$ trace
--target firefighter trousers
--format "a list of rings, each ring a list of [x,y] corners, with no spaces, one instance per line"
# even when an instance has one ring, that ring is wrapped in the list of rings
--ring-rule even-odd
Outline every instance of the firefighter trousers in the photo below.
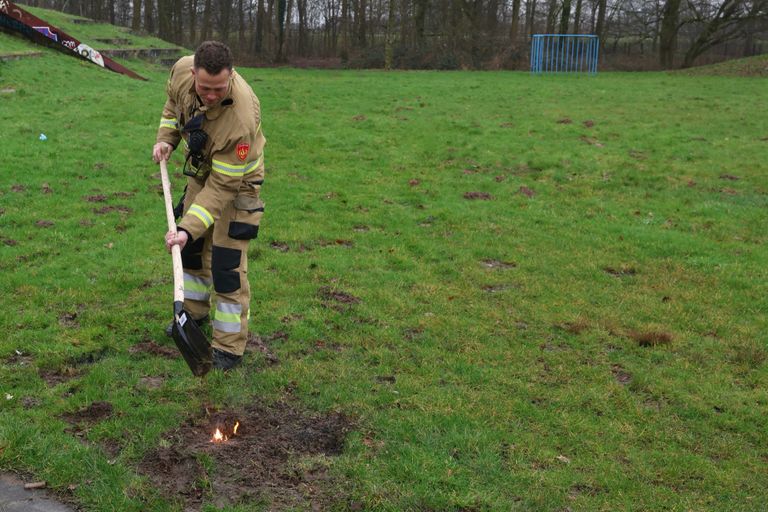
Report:
[[[239,356],[243,355],[246,346],[250,313],[250,290],[247,261],[249,240],[256,237],[263,208],[253,207],[258,198],[258,187],[250,187],[245,182],[243,196],[239,202],[249,208],[239,208],[237,199],[223,209],[221,217],[199,238],[186,244],[182,252],[185,297],[184,307],[195,320],[209,315],[212,321],[213,336],[212,347]],[[188,210],[203,185],[197,180],[189,178],[184,203],[184,212]]]

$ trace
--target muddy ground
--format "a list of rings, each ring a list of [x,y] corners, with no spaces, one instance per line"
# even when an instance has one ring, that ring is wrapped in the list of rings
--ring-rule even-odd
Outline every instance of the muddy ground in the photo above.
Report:
[[[341,453],[346,435],[351,428],[349,419],[340,414],[313,414],[301,412],[290,403],[284,401],[269,405],[256,403],[242,410],[202,411],[175,430],[165,435],[161,447],[148,453],[139,464],[139,471],[148,477],[164,496],[174,497],[181,502],[185,511],[199,511],[204,503],[213,503],[218,507],[237,504],[267,504],[270,510],[325,510],[340,499],[339,482],[333,482],[321,455],[333,456]],[[211,442],[216,428],[229,439],[224,442]],[[236,423],[240,423],[236,435],[233,430]],[[307,464],[306,457],[316,456]]]

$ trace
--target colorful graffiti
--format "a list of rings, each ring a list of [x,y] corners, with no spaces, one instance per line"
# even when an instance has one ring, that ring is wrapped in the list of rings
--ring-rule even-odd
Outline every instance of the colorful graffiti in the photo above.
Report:
[[[70,52],[97,65],[131,77],[142,80],[146,79],[109,58],[104,56],[90,46],[81,42],[57,28],[48,24],[30,13],[20,8],[9,0],[0,0],[0,26],[16,31],[37,42],[44,44],[57,43],[55,47]]]

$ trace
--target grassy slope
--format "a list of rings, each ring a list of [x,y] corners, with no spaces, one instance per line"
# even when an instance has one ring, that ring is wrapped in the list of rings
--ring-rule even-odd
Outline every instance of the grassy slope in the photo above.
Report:
[[[29,469],[54,486],[78,485],[75,495],[90,510],[171,510],[132,469],[138,459],[187,414],[204,403],[237,404],[291,392],[310,407],[339,409],[355,416],[358,428],[332,469],[349,483],[341,495],[376,510],[483,510],[753,510],[768,502],[764,419],[768,408],[766,356],[766,198],[764,154],[768,127],[760,115],[768,101],[762,80],[644,74],[603,74],[594,78],[534,77],[517,73],[408,73],[241,70],[262,99],[268,141],[267,212],[260,241],[252,247],[253,329],[262,335],[283,329],[290,337],[272,347],[283,362],[270,368],[252,354],[245,371],[197,383],[180,362],[130,355],[129,346],[149,337],[160,341],[169,306],[169,264],[161,249],[164,215],[149,154],[163,98],[164,73],[146,68],[150,82],[136,82],[47,50],[44,58],[0,64],[0,87],[17,90],[1,96],[0,175],[2,323],[8,333],[0,344],[0,383],[14,398],[0,403],[0,466]],[[87,432],[87,445],[66,433],[60,415],[97,400],[111,401],[118,414]],[[74,362],[95,353],[98,361],[67,383],[48,388],[39,370],[83,370]],[[323,307],[318,289],[329,286],[362,299],[346,313]],[[97,448],[101,440],[119,440],[122,450],[115,465]],[[139,390],[137,380],[146,375],[167,377],[159,390]],[[514,262],[515,268],[488,269],[483,260]],[[465,192],[488,192],[490,201],[464,199]],[[132,209],[95,215],[104,205]],[[13,358],[16,349],[31,358],[23,365]],[[642,346],[635,338],[660,340],[657,346]],[[271,249],[271,243],[288,244],[288,253]],[[87,201],[94,195],[106,195],[104,204]],[[316,350],[318,340],[338,350]]]
[[[158,38],[132,33],[128,27],[119,27],[106,23],[97,23],[82,17],[53,10],[18,4],[32,14],[49,23],[96,49],[121,48],[174,48],[178,46]],[[98,39],[120,39],[125,41],[118,44],[106,41],[98,41]],[[75,20],[85,20],[87,23],[76,23]]]

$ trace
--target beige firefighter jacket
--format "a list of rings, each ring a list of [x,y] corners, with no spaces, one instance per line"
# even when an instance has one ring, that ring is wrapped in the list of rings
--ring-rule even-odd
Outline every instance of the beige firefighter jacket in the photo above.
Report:
[[[185,148],[185,159],[188,155],[188,134],[183,131],[185,124],[197,114],[204,113],[202,129],[209,135],[203,153],[204,157],[198,166],[199,174],[194,178],[202,188],[177,226],[187,231],[193,240],[198,238],[220,218],[223,211],[237,199],[235,207],[241,202],[244,209],[255,208],[261,183],[264,178],[264,147],[266,142],[261,129],[260,103],[251,88],[239,74],[233,70],[228,93],[218,105],[206,108],[195,92],[194,79],[192,74],[193,56],[183,57],[172,67],[166,89],[167,97],[157,135],[157,142],[166,142],[176,147],[183,140]]]

